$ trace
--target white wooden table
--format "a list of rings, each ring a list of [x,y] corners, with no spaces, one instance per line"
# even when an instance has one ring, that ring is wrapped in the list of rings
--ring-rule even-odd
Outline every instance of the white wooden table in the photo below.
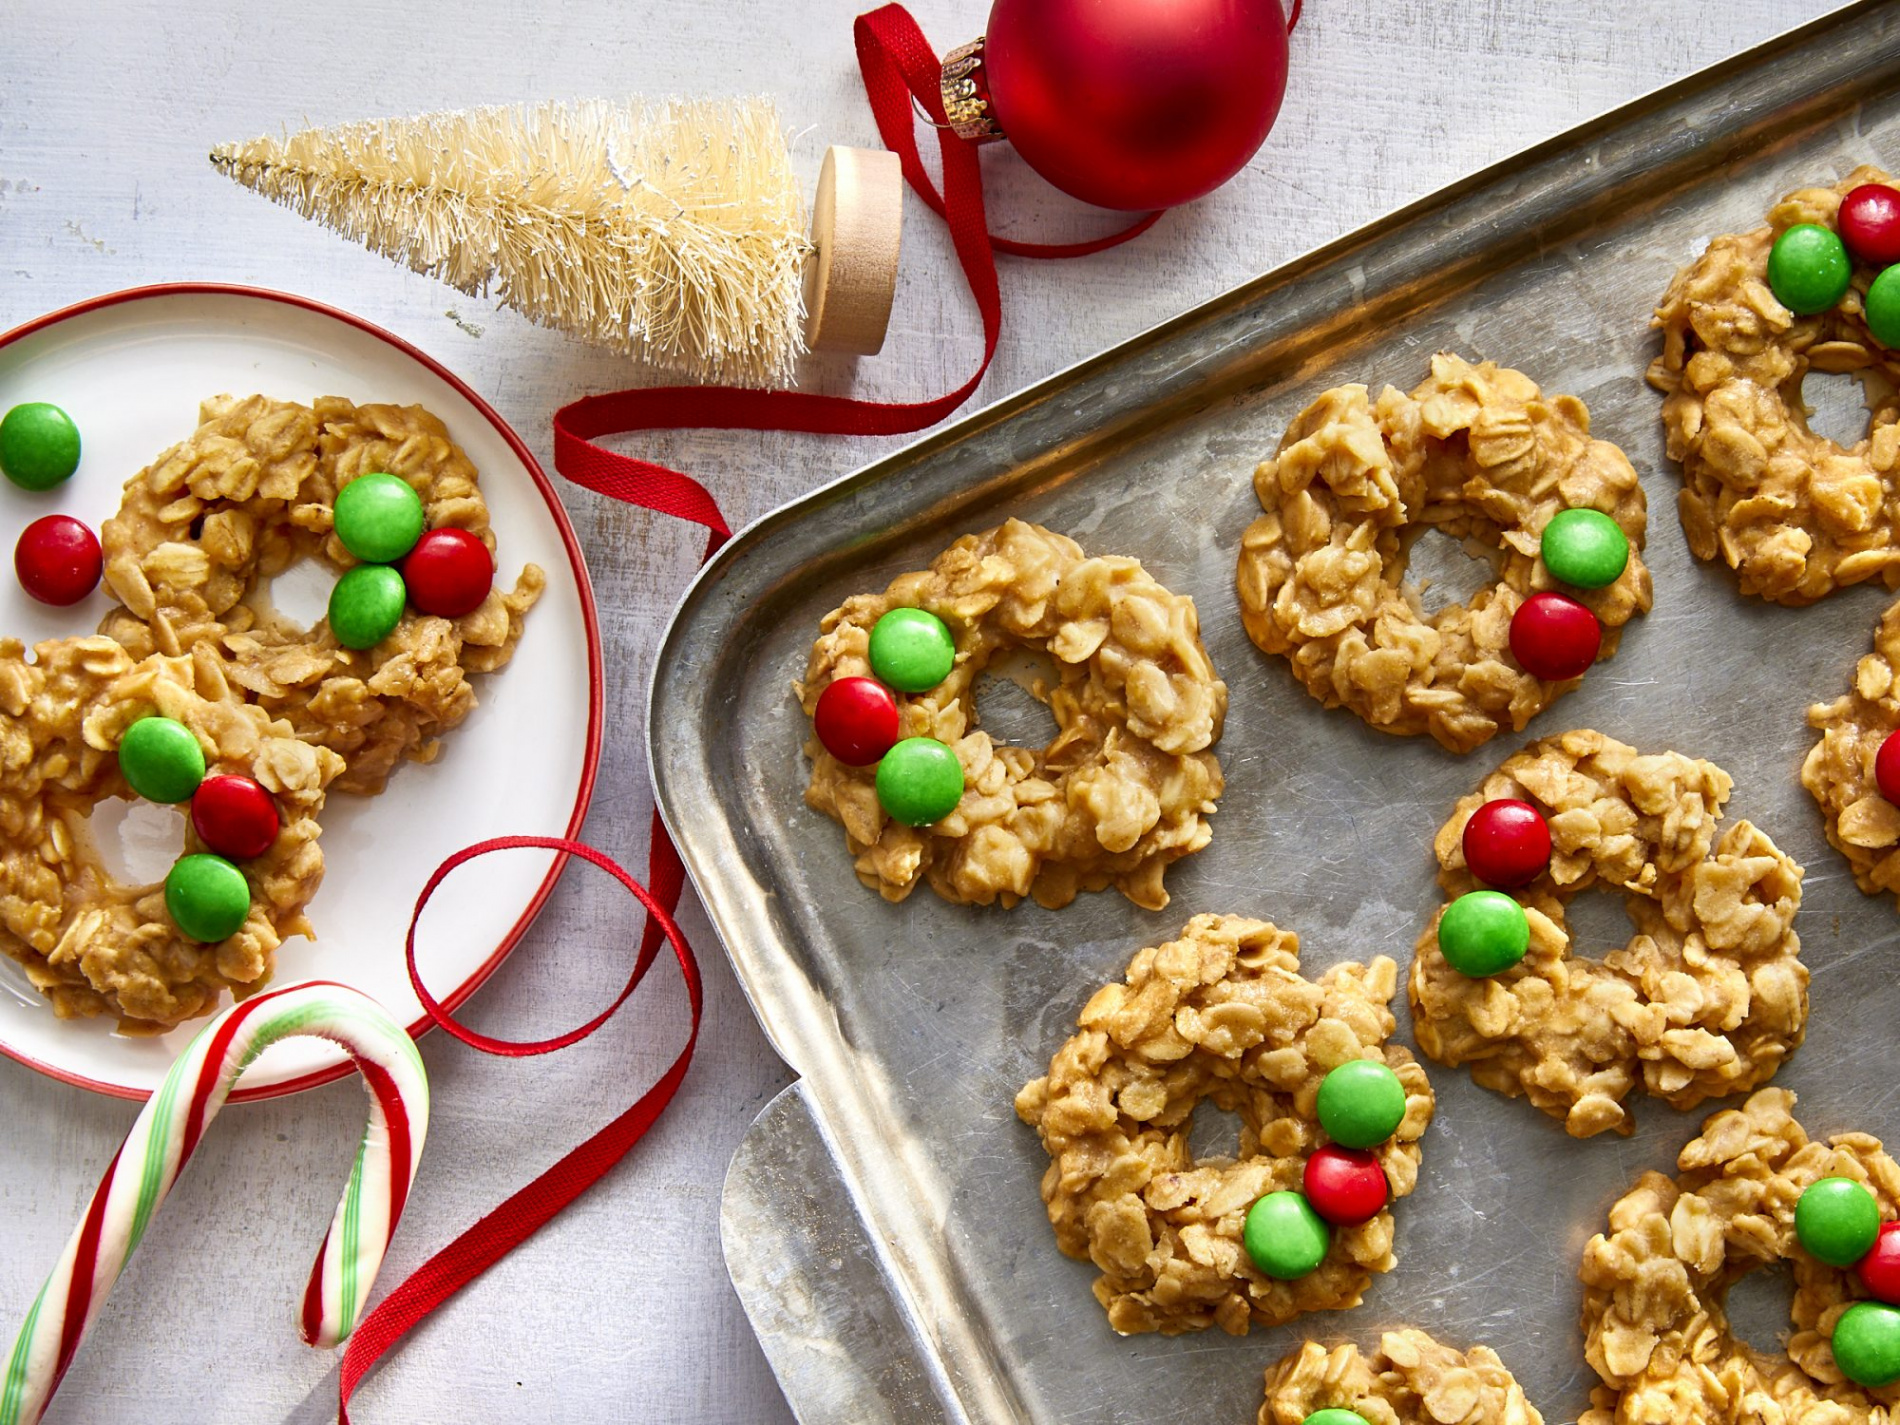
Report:
[[[0,2],[0,328],[111,288],[168,280],[222,280],[289,289],[360,313],[429,350],[491,400],[550,467],[549,414],[568,398],[636,380],[628,366],[396,268],[220,178],[203,159],[211,144],[289,126],[494,102],[621,93],[774,94],[809,184],[826,141],[877,144],[851,55],[852,0],[432,0]],[[1231,185],[1124,248],[1073,263],[1004,262],[1004,345],[977,399],[998,397],[1518,148],[1831,8],[1825,0],[1630,0],[1590,7],[1545,0],[1308,0],[1281,120],[1253,165]],[[707,972],[708,1014],[697,1063],[665,1121],[602,1185],[433,1319],[359,1392],[359,1421],[622,1421],[754,1425],[790,1418],[726,1279],[717,1236],[719,1182],[740,1133],[788,1076],[759,1034],[702,914],[690,903],[681,917]],[[161,1215],[64,1385],[55,1421],[314,1422],[334,1418],[335,1360],[296,1343],[291,1309],[362,1122],[359,1089],[345,1084],[227,1114]],[[627,1103],[670,1062],[684,1036],[685,998],[672,971],[588,1044],[536,1061],[491,1060],[438,1035],[423,1042],[437,1105],[424,1172],[384,1272],[391,1283]],[[594,575],[606,637],[610,734],[588,836],[632,865],[643,864],[649,798],[636,721],[658,633],[702,546],[698,533],[566,489]],[[0,1341],[14,1330],[135,1111],[0,1061]],[[479,1028],[527,1038],[579,1021],[625,973],[631,921],[600,878],[575,874],[470,1011]],[[815,388],[914,400],[955,386],[975,363],[979,330],[939,224],[911,198],[893,329],[882,357],[810,364]],[[872,457],[893,442],[684,433],[640,445],[706,480],[736,526]],[[1079,235],[1105,226],[994,149],[986,159],[993,226],[1013,236]],[[913,9],[940,51],[982,29],[983,0],[918,0]]]

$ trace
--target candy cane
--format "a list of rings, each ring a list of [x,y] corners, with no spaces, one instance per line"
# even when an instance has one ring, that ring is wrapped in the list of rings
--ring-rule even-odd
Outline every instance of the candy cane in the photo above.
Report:
[[[280,1039],[310,1035],[333,1040],[349,1053],[369,1089],[371,1115],[344,1193],[313,1267],[302,1301],[299,1326],[305,1342],[327,1348],[343,1341],[353,1329],[401,1213],[422,1150],[428,1116],[428,1087],[421,1060],[408,1034],[373,1000],[340,984],[314,982],[256,995],[216,1016],[188,1046],[142,1111],[96,1191],[84,1219],[34,1303],[14,1343],[0,1387],[0,1425],[32,1425],[40,1419],[120,1272],[238,1078],[263,1050]]]

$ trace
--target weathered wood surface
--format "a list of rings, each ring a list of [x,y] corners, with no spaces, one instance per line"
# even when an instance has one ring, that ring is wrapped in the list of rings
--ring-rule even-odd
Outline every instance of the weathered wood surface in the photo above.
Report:
[[[851,55],[849,0],[639,0],[626,7],[561,0],[335,0],[325,5],[0,1],[0,327],[111,288],[186,278],[284,287],[360,313],[422,346],[475,385],[548,461],[550,413],[568,398],[639,379],[627,366],[394,267],[218,177],[203,159],[211,144],[281,127],[480,103],[620,93],[776,94],[809,184],[826,141],[876,144]],[[1308,0],[1283,118],[1246,174],[1129,247],[1074,263],[1005,262],[1005,342],[978,399],[998,397],[1541,137],[1826,10],[1825,0],[1731,0],[1718,4]],[[708,975],[708,1017],[698,1062],[666,1121],[606,1183],[437,1316],[360,1394],[360,1420],[782,1422],[789,1417],[726,1279],[716,1235],[720,1177],[740,1133],[787,1076],[759,1034],[703,916],[690,905],[683,916]],[[247,1422],[333,1419],[336,1363],[296,1344],[290,1311],[362,1121],[357,1088],[341,1085],[226,1115],[156,1224],[68,1378],[56,1421]],[[394,1282],[523,1180],[624,1107],[678,1052],[686,1012],[676,973],[663,971],[632,1008],[587,1045],[531,1062],[488,1059],[438,1035],[423,1043],[437,1102],[425,1171],[385,1270]],[[602,605],[611,709],[619,709],[588,834],[630,864],[642,864],[649,800],[635,721],[659,628],[702,547],[697,534],[568,490]],[[0,1177],[0,1330],[10,1336],[135,1111],[0,1061],[6,1171]],[[471,1018],[483,1029],[530,1037],[579,1020],[619,985],[629,951],[627,907],[602,878],[576,873],[553,899],[537,931],[476,1001]],[[814,388],[912,400],[956,385],[974,364],[979,330],[940,226],[911,198],[892,334],[880,358],[810,363]],[[701,474],[738,524],[869,459],[892,442],[680,433],[640,447]],[[1012,236],[1074,236],[1103,226],[995,150],[986,156],[993,227]],[[918,0],[914,10],[941,50],[981,29],[980,0]]]

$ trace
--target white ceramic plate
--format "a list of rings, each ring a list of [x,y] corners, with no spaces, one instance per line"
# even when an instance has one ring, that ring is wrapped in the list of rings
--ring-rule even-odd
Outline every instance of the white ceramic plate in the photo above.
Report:
[[[45,399],[65,409],[80,428],[83,458],[75,477],[53,491],[34,495],[0,481],[0,536],[7,559],[21,528],[44,513],[68,512],[95,529],[117,509],[122,483],[196,426],[199,401],[220,391],[305,401],[330,393],[355,400],[422,404],[442,419],[479,470],[498,543],[498,578],[511,582],[525,562],[539,563],[549,580],[509,667],[476,680],[480,707],[448,737],[437,763],[402,766],[380,797],[332,796],[322,818],[327,877],[308,910],[319,940],[289,939],[277,954],[275,983],[328,978],[364,990],[418,1032],[429,1026],[404,970],[403,932],[426,876],[451,852],[480,839],[508,834],[577,835],[592,793],[601,723],[600,644],[591,589],[571,528],[546,477],[522,442],[480,398],[427,355],[362,320],[297,297],[251,289],[192,285],[139,288],[94,299],[0,335],[0,412],[19,402]],[[536,914],[566,860],[548,853],[514,850],[457,873],[431,903],[419,945],[424,981],[446,1005],[464,1000],[497,966]],[[157,1039],[119,1036],[108,1021],[59,1021],[13,960],[0,956],[0,1051],[66,1082],[132,1098],[149,1095],[201,1020]],[[156,881],[182,845],[182,822],[174,811],[107,801],[94,832],[126,865]],[[235,1097],[265,1097],[315,1086],[348,1072],[341,1051],[306,1038],[275,1045],[249,1071]],[[110,604],[103,590],[66,610],[39,605],[22,592],[9,566],[0,575],[0,633],[34,642],[92,632]]]

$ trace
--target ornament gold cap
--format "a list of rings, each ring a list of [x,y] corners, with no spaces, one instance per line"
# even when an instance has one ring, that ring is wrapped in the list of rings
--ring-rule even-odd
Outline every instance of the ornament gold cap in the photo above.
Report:
[[[808,349],[873,356],[882,348],[891,313],[900,252],[903,183],[900,161],[893,152],[833,145],[826,150],[812,210],[811,235],[814,250],[804,271],[805,338]]]
[[[940,73],[940,95],[949,124],[958,137],[978,144],[1000,140],[1005,136],[993,117],[984,59],[985,39],[979,37],[952,50],[945,56]]]

